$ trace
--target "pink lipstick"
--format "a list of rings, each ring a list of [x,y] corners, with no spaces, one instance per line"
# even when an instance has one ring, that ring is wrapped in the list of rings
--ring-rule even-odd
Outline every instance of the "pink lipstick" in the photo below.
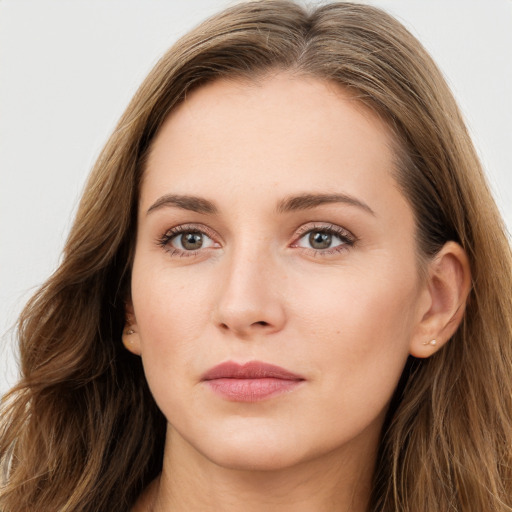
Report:
[[[256,361],[249,362],[242,365],[229,361],[220,364],[212,368],[203,375],[201,380],[215,392],[228,400],[239,402],[255,402],[294,390],[298,386],[305,381],[303,377],[288,371],[278,366]]]

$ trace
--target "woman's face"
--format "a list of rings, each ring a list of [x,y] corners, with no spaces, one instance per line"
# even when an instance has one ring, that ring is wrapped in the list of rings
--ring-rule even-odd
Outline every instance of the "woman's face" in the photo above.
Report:
[[[132,279],[133,328],[136,332],[127,343],[134,352],[141,354],[149,386],[168,422],[171,441],[224,467],[262,469],[280,468],[336,453],[356,453],[375,450],[385,412],[406,361],[429,297],[418,272],[413,212],[395,182],[391,136],[385,124],[336,86],[325,82],[281,73],[254,84],[220,80],[196,90],[169,116],[154,141],[141,189],[136,247]]]

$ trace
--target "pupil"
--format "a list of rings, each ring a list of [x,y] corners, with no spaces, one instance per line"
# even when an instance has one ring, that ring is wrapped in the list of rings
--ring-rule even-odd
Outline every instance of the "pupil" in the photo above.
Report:
[[[312,232],[309,236],[309,241],[312,248],[319,249],[323,249],[327,248],[331,245],[332,239],[332,235],[328,233],[318,232]]]
[[[185,249],[190,250],[196,250],[201,248],[203,241],[201,233],[189,233],[182,235],[181,239],[182,245]]]

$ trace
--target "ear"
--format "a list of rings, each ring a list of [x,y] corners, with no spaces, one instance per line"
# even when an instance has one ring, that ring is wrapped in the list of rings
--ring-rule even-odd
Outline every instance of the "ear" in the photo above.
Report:
[[[428,264],[427,275],[424,292],[426,300],[422,301],[423,309],[419,312],[420,320],[410,345],[410,355],[420,358],[425,358],[430,356],[449,341],[462,321],[468,296],[471,288],[471,272],[468,258],[463,248],[455,242],[447,242]]]
[[[127,350],[131,352],[136,355],[141,355],[140,340],[137,324],[133,306],[131,299],[125,302],[125,325],[123,330],[122,339],[123,344]]]

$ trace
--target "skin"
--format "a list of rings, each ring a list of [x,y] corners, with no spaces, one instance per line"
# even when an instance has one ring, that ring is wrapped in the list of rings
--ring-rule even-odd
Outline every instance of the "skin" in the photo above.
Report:
[[[135,332],[123,337],[127,349],[141,356],[150,388],[168,423],[163,472],[139,501],[135,510],[170,511],[366,511],[378,442],[387,407],[408,356],[429,357],[445,343],[459,324],[470,282],[466,256],[458,245],[449,242],[421,273],[415,241],[415,221],[411,208],[394,180],[393,140],[386,124],[334,85],[315,79],[279,73],[252,84],[220,80],[194,91],[167,119],[154,141],[141,189],[131,300],[127,306],[127,326]],[[278,365],[305,378],[293,391],[253,403],[232,402],[214,393],[200,378],[205,371],[224,361],[248,362],[256,360]],[[279,211],[288,198],[308,194],[339,194],[344,200]],[[213,202],[217,213],[190,210],[160,199],[167,195],[195,196]],[[182,234],[168,231],[177,226],[188,232],[203,232],[202,247],[195,251],[184,248]],[[320,248],[308,235],[334,228],[328,248]]]

